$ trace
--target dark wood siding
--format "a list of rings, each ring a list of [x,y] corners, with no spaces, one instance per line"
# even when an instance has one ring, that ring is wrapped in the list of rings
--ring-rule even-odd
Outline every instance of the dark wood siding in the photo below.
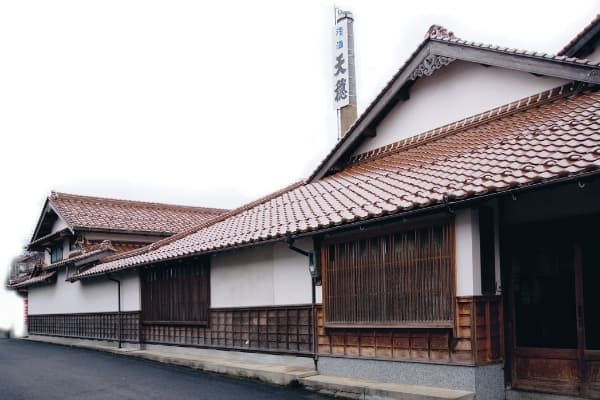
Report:
[[[186,324],[190,325],[199,324],[204,325],[208,323],[208,314],[210,298],[210,270],[208,258],[199,258],[182,261],[176,261],[158,265],[154,265],[142,272],[142,322],[156,324]]]
[[[312,346],[313,328],[310,305],[295,305],[293,306],[281,306],[210,309],[210,326],[185,326],[146,324],[142,325],[142,337],[146,343],[169,344],[214,348],[300,354],[307,355],[312,352]]]
[[[452,328],[454,319],[454,230],[451,221],[409,230],[398,231],[372,236],[324,242],[322,253],[325,323],[328,327],[445,327]]]
[[[106,312],[104,313],[51,314],[29,316],[28,333],[34,335],[40,335],[107,340],[118,340],[119,336],[119,314],[115,312]],[[139,341],[139,312],[121,312],[121,339],[124,341],[135,342]]]
[[[457,316],[454,328],[326,328],[323,307],[317,308],[317,323],[318,353],[323,356],[427,362],[464,365],[482,365],[502,362],[503,357],[502,316],[502,304],[500,296],[471,296],[456,298],[455,304]]]

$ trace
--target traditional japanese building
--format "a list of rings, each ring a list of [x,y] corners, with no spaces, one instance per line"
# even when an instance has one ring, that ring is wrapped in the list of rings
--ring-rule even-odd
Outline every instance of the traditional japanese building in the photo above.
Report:
[[[111,255],[94,265],[83,266],[58,278],[63,286],[75,285],[89,296],[111,276],[130,277],[140,284],[121,288],[121,299],[140,299],[138,307],[123,307],[119,324],[107,310],[89,309],[84,316],[30,309],[30,334],[117,340],[153,347],[168,345],[312,357],[321,373],[468,390],[485,399],[520,398],[524,390],[600,399],[600,314],[593,309],[600,299],[593,285],[600,277],[597,225],[600,219],[600,55],[598,48],[600,21],[598,17],[556,56],[464,41],[440,26],[432,26],[421,44],[305,182],[300,182],[246,205],[202,222],[189,230],[125,253]]]
[[[118,312],[115,283],[107,280],[87,290],[80,285],[67,284],[66,279],[82,268],[93,266],[105,257],[139,248],[197,225],[226,211],[221,209],[182,206],[85,196],[53,192],[46,200],[32,237],[24,254],[15,258],[8,279],[8,287],[15,289],[24,295],[26,312],[31,315],[51,315],[55,318],[66,315],[80,315],[92,312]],[[139,276],[132,274],[123,274],[122,279],[124,297],[122,301],[124,309],[139,310]]]

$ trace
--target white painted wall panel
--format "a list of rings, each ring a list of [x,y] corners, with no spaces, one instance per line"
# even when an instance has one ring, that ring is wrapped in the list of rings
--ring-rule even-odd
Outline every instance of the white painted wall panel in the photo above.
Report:
[[[61,218],[59,216],[58,219],[55,221],[51,230],[51,233],[54,233],[62,230],[68,227],[67,223]]]
[[[455,224],[456,250],[456,268],[457,296],[464,296],[481,295],[481,270],[480,251],[479,230],[478,215],[477,210],[466,209],[456,211]]]
[[[304,304],[311,303],[312,299],[312,286],[310,273],[308,267],[308,257],[292,251],[284,244],[279,243],[274,245],[273,265],[274,303],[279,305],[292,304]],[[293,245],[305,250],[312,250],[312,243],[308,240],[304,241],[297,241]]]
[[[104,278],[95,279],[70,283],[65,281],[66,269],[61,269],[58,274],[56,283],[29,288],[29,315],[44,314],[77,313],[106,312],[117,311],[117,284]],[[130,272],[116,276],[121,280],[121,311],[133,311],[140,310],[140,282],[138,272]]]
[[[235,250],[216,254],[211,259],[211,307],[233,307],[302,304],[310,303],[312,298],[311,289],[311,279],[308,270],[308,261],[306,257],[289,250],[285,244],[281,243],[263,245],[252,248]],[[310,240],[296,241],[295,245],[307,251],[312,250],[312,244]]]
[[[567,83],[565,80],[545,77],[538,77],[527,73],[459,61],[455,62],[437,71],[430,77],[419,79],[412,88],[409,101],[400,101],[376,128],[377,134],[374,138],[366,140],[354,154],[359,154],[441,126],[455,121]]]
[[[269,305],[274,304],[273,291],[273,253],[271,245],[264,245],[253,248],[236,250],[216,254],[211,259],[211,307],[227,307]]]

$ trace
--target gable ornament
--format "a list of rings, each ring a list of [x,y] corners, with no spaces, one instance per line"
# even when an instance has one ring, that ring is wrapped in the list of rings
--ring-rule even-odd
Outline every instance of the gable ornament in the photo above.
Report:
[[[429,76],[433,74],[433,72],[449,64],[456,59],[448,57],[431,54],[424,58],[422,62],[418,65],[412,73],[409,78],[411,80],[415,80],[420,77],[425,76]]]

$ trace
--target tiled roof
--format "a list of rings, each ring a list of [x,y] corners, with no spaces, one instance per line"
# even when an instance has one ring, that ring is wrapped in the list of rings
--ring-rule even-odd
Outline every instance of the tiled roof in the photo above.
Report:
[[[54,232],[53,232],[38,238],[35,240],[30,242],[28,246],[32,246],[43,243],[49,240],[49,239],[53,239],[66,236],[70,233],[70,229],[69,228],[65,228]]]
[[[203,221],[227,211],[222,209],[185,206],[95,197],[53,192],[49,198],[49,202],[72,229],[104,230],[133,232],[154,233],[168,235],[183,231],[197,225]]]
[[[84,261],[88,259],[94,259],[103,254],[109,255],[116,252],[115,248],[112,246],[110,241],[103,241],[102,243],[93,246],[86,250],[81,252],[81,253],[43,267],[42,269],[46,271],[50,270],[54,270],[59,268],[64,265],[71,264]]]
[[[363,132],[359,129],[361,125],[375,110],[392,88],[409,69],[416,58],[422,51],[432,44],[439,43],[444,43],[466,49],[478,49],[490,53],[526,58],[530,60],[547,60],[557,62],[565,66],[573,65],[588,66],[593,68],[600,67],[600,62],[595,62],[585,59],[524,50],[460,39],[454,33],[439,25],[432,25],[427,32],[424,39],[368,106],[365,110],[350,127],[345,134],[322,160],[308,179],[312,181],[323,176],[322,172],[331,161],[337,159],[339,150],[347,146],[351,148],[354,141],[358,141]],[[595,80],[598,76],[600,71],[596,71]],[[483,59],[482,63],[487,64]]]
[[[8,287],[16,289],[25,287],[30,286],[34,284],[43,282],[53,277],[56,273],[56,271],[51,271],[47,272],[44,272],[39,275],[29,278],[25,280],[12,283],[8,283]]]
[[[335,226],[438,205],[451,204],[455,201],[539,183],[546,183],[561,178],[596,172],[600,167],[600,91],[578,92],[571,85],[560,89],[548,91],[423,134],[356,159],[342,171],[313,182],[297,185],[204,224],[189,232],[157,242],[145,248],[111,257],[112,261],[97,265],[79,274],[76,278],[83,278],[154,262],[220,250],[324,229]]]
[[[587,34],[594,30],[598,29],[598,25],[600,25],[600,14],[597,14],[593,20],[586,26],[568,43],[558,52],[558,55],[566,55],[569,53],[575,53],[579,50],[580,46],[578,42],[584,38]]]

